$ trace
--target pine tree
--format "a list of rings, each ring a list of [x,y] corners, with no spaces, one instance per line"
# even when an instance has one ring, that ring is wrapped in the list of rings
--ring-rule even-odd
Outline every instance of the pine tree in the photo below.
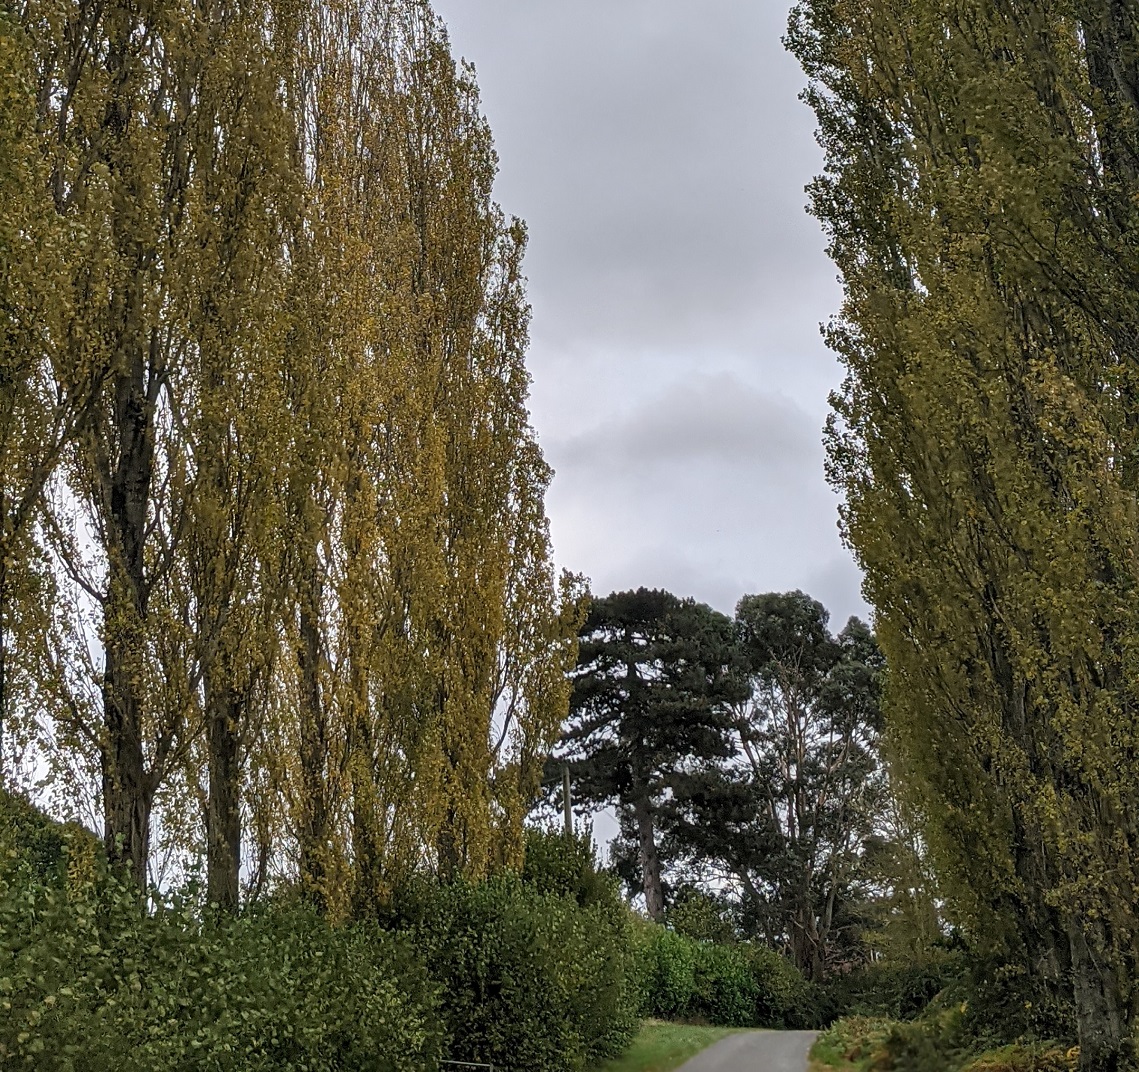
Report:
[[[581,631],[578,664],[574,676],[570,719],[552,767],[568,759],[576,798],[600,805],[616,803],[620,819],[635,839],[647,911],[652,919],[663,918],[664,896],[658,847],[659,814],[673,786],[698,767],[730,755],[730,705],[745,698],[748,690],[739,673],[731,619],[692,599],[681,599],[665,591],[640,588],[593,601]]]

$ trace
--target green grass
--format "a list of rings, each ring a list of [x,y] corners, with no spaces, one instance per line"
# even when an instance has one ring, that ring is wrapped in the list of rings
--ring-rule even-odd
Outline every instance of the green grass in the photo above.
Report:
[[[734,1029],[686,1025],[649,1020],[643,1025],[629,1050],[621,1057],[605,1063],[595,1072],[668,1072],[713,1043],[732,1033]]]

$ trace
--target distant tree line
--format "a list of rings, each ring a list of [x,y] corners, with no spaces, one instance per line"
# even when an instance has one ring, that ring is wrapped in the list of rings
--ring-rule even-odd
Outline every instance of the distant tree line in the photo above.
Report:
[[[622,832],[613,846],[616,865],[632,889],[642,892],[649,917],[660,920],[697,894],[730,910],[728,932],[755,937],[786,951],[809,979],[852,967],[866,956],[867,903],[897,888],[881,871],[887,843],[900,855],[906,831],[890,824],[891,797],[879,746],[882,657],[869,628],[855,617],[832,636],[825,607],[802,592],[745,596],[733,619],[691,599],[644,588],[594,600],[582,629],[568,724],[547,771],[555,793],[562,765],[569,766],[574,798],[593,807],[614,804]],[[914,890],[928,912],[932,894],[920,881]]]

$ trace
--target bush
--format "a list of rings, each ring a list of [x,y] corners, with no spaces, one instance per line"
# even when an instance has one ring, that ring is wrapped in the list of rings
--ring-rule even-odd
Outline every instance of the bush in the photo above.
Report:
[[[7,843],[0,843],[0,1066],[60,1072],[194,1072],[207,1068],[217,1072],[413,1072],[436,1067],[442,1036],[426,974],[405,942],[363,926],[333,928],[305,907],[280,908],[230,919],[201,919],[186,902],[170,901],[144,912],[134,889],[105,874],[93,875],[89,845],[75,847],[67,861],[68,882],[38,882],[34,866]]]
[[[0,846],[18,847],[18,858],[29,870],[29,877],[42,882],[58,882],[64,879],[65,849],[69,842],[83,845],[85,852],[102,853],[95,836],[76,823],[61,824],[53,821],[20,795],[0,789]]]
[[[568,839],[564,833],[529,828],[526,832],[524,869],[521,876],[524,884],[542,893],[573,897],[582,908],[597,904],[605,905],[611,912],[627,916],[628,911],[620,894],[618,877],[598,868],[591,827]]]
[[[690,938],[724,944],[729,944],[737,940],[738,936],[732,917],[731,906],[705,891],[693,886],[684,886],[675,892],[673,902],[668,909],[666,919],[669,928]]]
[[[817,985],[807,980],[791,961],[768,946],[753,944],[748,947],[752,971],[759,987],[757,1002],[756,1026],[795,1029],[812,1029],[820,1027],[827,1018],[825,992]]]
[[[838,977],[827,984],[826,990],[836,1016],[882,1017],[897,1020],[911,1020],[922,1014],[936,997],[948,988],[957,988],[963,978],[964,966],[960,956],[948,954],[938,959],[915,965],[871,964],[847,975]]]
[[[690,1007],[692,1015],[714,1025],[733,1027],[749,1027],[757,1023],[761,990],[756,972],[746,949],[738,946],[703,942],[698,945],[694,971],[695,985]]]
[[[451,1059],[494,1063],[496,1068],[546,1072],[576,1072],[625,1049],[636,1029],[639,994],[631,970],[627,912],[603,899],[582,907],[572,895],[543,891],[538,885],[506,875],[476,886],[461,881],[447,886],[425,881],[411,884],[396,896],[392,924],[408,932],[432,975],[441,982],[440,1009],[449,1040]]]
[[[820,991],[803,977],[788,960],[766,946],[749,943],[716,943],[699,941],[658,925],[642,923],[636,935],[637,956],[642,998],[641,1011],[644,1016],[702,1021],[722,1026],[815,1027],[820,1021]]]

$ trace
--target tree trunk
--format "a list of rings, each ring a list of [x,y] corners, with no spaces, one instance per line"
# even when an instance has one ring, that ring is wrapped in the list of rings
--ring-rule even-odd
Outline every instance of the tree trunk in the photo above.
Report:
[[[319,908],[327,907],[327,890],[330,810],[328,797],[327,768],[329,745],[327,720],[320,683],[321,646],[316,615],[317,600],[300,608],[300,643],[298,654],[302,691],[300,702],[300,751],[302,798],[298,842],[301,882],[306,893]]]
[[[1128,1004],[1127,987],[1112,959],[1102,922],[1071,920],[1069,924],[1069,938],[1071,950],[1071,969],[1075,1001],[1080,1051],[1079,1072],[1122,1072],[1137,1065],[1126,1012]]]
[[[101,748],[105,846],[110,860],[126,866],[140,891],[146,890],[151,815],[153,796],[152,779],[147,776],[142,740],[140,701],[119,649],[119,637],[110,636],[107,643],[103,688],[105,737]]]
[[[379,836],[379,817],[377,811],[377,789],[373,772],[374,744],[366,710],[366,695],[361,694],[358,674],[352,673],[356,683],[354,687],[354,700],[358,705],[351,723],[351,738],[349,742],[349,759],[352,789],[352,833],[353,855],[356,870],[355,893],[357,908],[366,914],[374,908],[376,898],[380,891],[382,854]]]
[[[225,912],[233,913],[238,909],[241,854],[240,785],[241,775],[240,739],[245,703],[231,688],[213,686],[208,675],[206,680],[208,732],[207,868],[207,900]]]
[[[106,527],[109,583],[104,613],[105,674],[103,683],[104,731],[102,746],[105,840],[110,858],[128,865],[140,890],[145,890],[152,801],[156,786],[153,772],[147,772],[144,745],[143,653],[147,618],[147,586],[144,550],[154,451],[153,408],[157,386],[153,369],[148,383],[144,355],[137,339],[129,338],[129,326],[141,306],[141,297],[129,293],[119,314],[130,351],[122,358],[128,367],[114,379],[113,425],[118,451],[109,479],[109,514]]]
[[[659,857],[657,851],[652,811],[647,796],[641,796],[634,805],[634,813],[637,824],[639,851],[647,913],[651,919],[658,922],[662,920],[664,915],[664,906]]]

